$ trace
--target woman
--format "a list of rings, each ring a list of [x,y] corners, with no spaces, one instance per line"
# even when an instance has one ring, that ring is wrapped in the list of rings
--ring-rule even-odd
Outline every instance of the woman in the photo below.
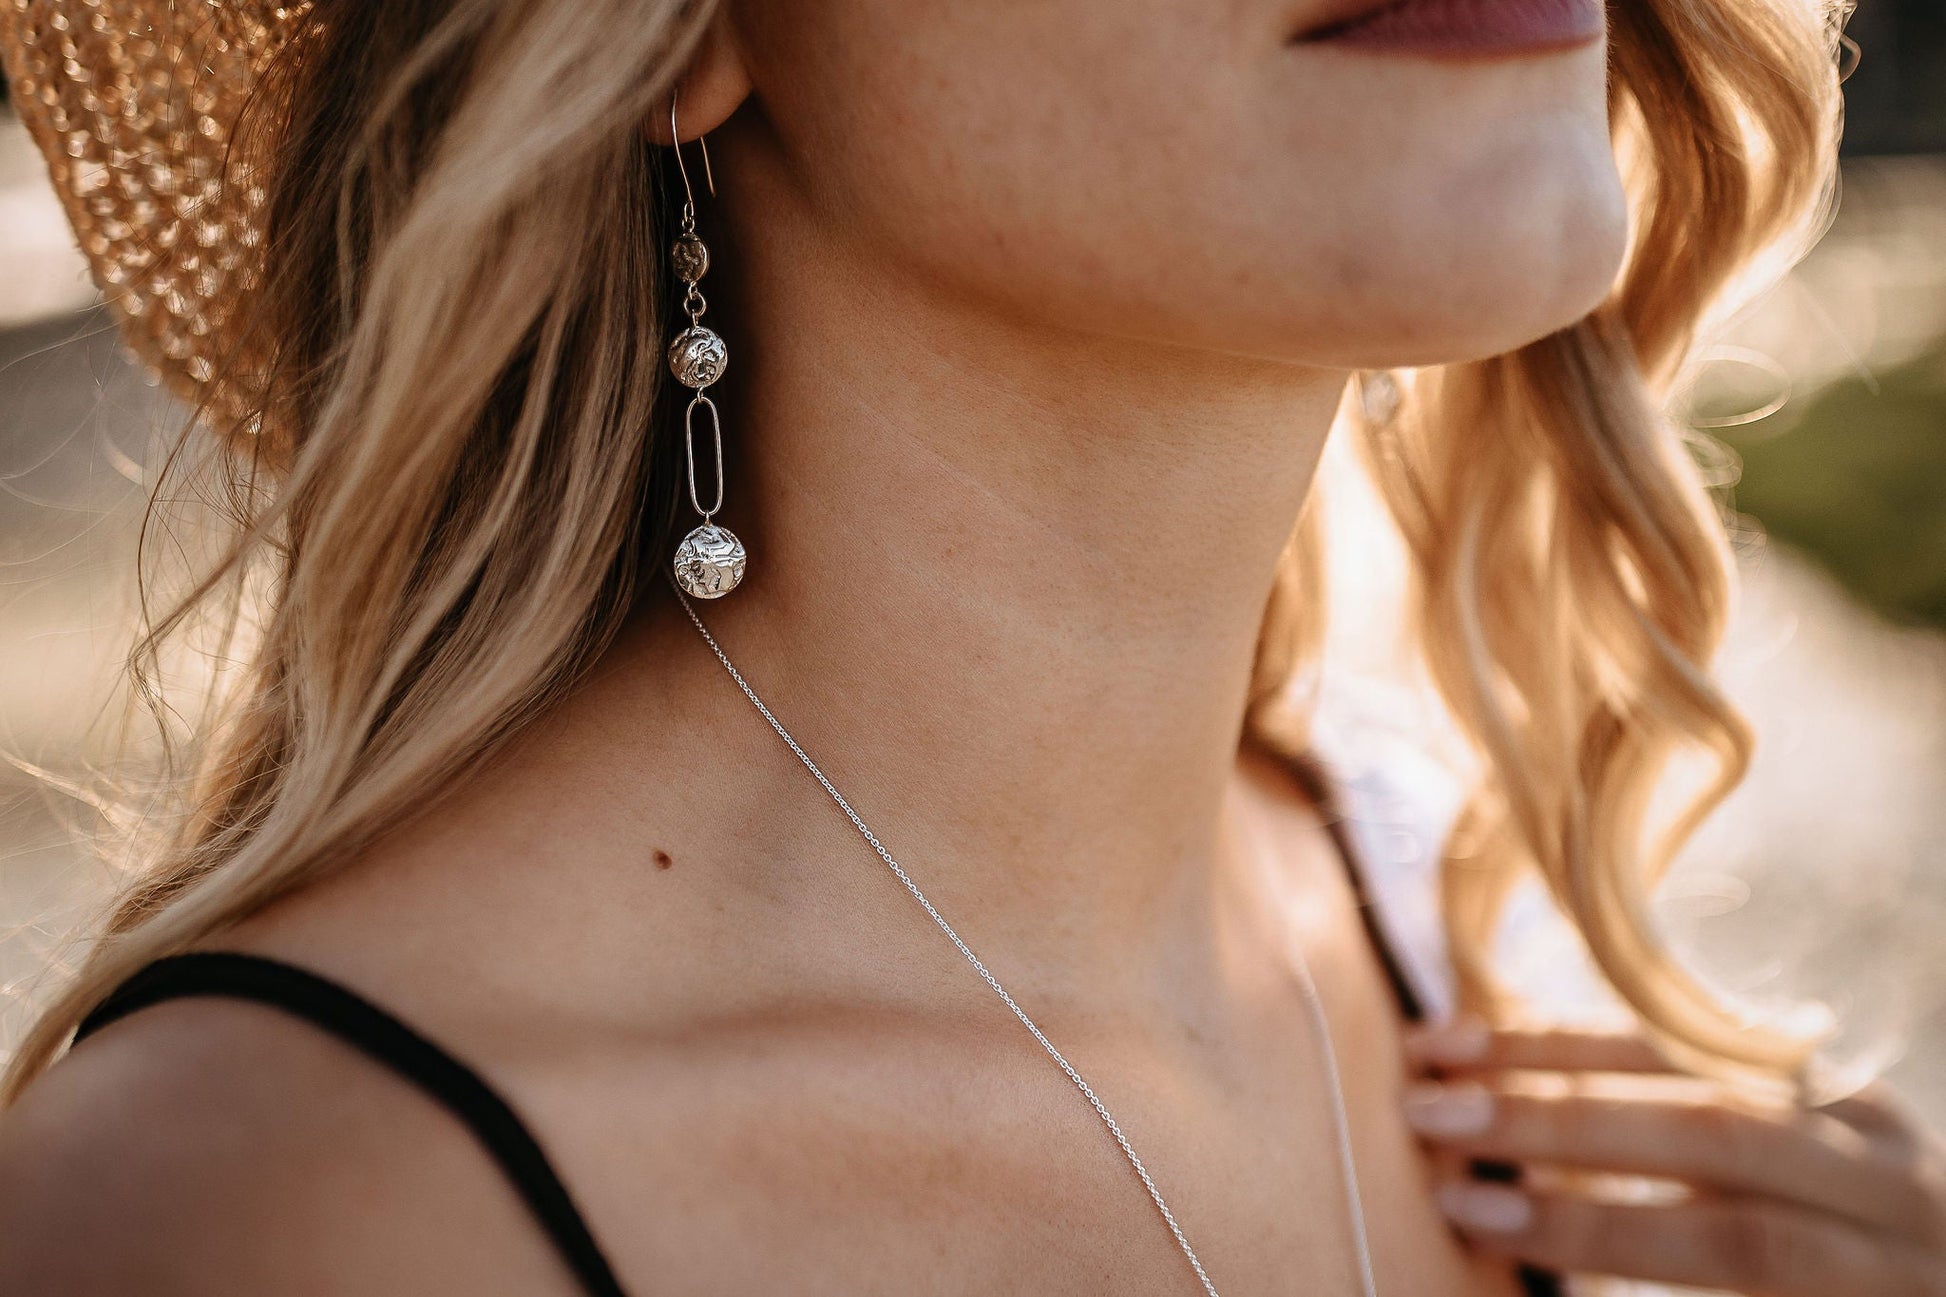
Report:
[[[1771,1294],[1946,1293],[1946,1194],[1921,1134],[1875,1099],[1817,1112],[1750,1095],[1802,1071],[1808,1044],[1740,1024],[1677,972],[1645,928],[1644,801],[1667,755],[1701,748],[1733,783],[1749,741],[1704,672],[1727,598],[1720,529],[1657,405],[1705,312],[1749,263],[1816,220],[1836,133],[1831,20],[1796,0],[1278,2],[993,3],[322,0],[309,8],[19,0],[4,12],[15,84],[136,340],[204,407],[241,515],[235,553],[160,634],[231,596],[252,610],[228,651],[184,812],[12,1062],[0,1151],[0,1286],[18,1292],[989,1292],[1498,1294],[1602,1272]],[[1486,771],[1446,851],[1451,988],[1412,982],[1437,935],[1362,914],[1327,776],[1309,759],[1292,690],[1317,626],[1313,538],[1293,529],[1350,372],[1426,366],[1391,404],[1373,381],[1372,460],[1413,551],[1427,658]],[[1411,1023],[1441,991],[1504,1023],[1484,944],[1506,882],[1537,869],[1644,1030],[1640,1040]],[[1559,1168],[1659,1174],[1695,1192],[1655,1203],[1606,1201]]]

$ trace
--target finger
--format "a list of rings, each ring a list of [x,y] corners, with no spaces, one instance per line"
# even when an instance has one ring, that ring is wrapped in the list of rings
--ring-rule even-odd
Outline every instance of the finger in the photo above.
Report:
[[[1847,1096],[1819,1106],[1815,1109],[1842,1121],[1868,1136],[1904,1150],[1917,1150],[1924,1147],[1929,1137],[1923,1122],[1907,1104],[1880,1081]]]
[[[1560,1029],[1494,1029],[1476,1020],[1460,1020],[1453,1023],[1415,1029],[1405,1035],[1405,1057],[1416,1070],[1437,1069],[1443,1072],[1510,1070],[1581,1071],[1632,1073],[1670,1073],[1670,1065],[1641,1037],[1634,1033]]]
[[[1636,1080],[1629,1089],[1567,1085],[1558,1078],[1507,1076],[1486,1080],[1414,1085],[1406,1097],[1406,1119],[1421,1136],[1445,1150],[1480,1159],[1555,1165],[1683,1181],[1712,1190],[1770,1197],[1832,1214],[1923,1245],[1946,1241],[1946,1190],[1911,1163],[1829,1115],[1790,1107],[1765,1107],[1729,1100],[1694,1083],[1651,1086]]]
[[[1673,1205],[1608,1204],[1493,1185],[1456,1183],[1436,1191],[1438,1204],[1470,1243],[1484,1251],[1563,1273],[1597,1275],[1773,1297],[1832,1297],[1836,1294],[1871,1294],[1875,1297],[1946,1297],[1946,1264],[1908,1245],[1876,1239],[1855,1226],[1809,1210],[1775,1202],[1700,1199]]]

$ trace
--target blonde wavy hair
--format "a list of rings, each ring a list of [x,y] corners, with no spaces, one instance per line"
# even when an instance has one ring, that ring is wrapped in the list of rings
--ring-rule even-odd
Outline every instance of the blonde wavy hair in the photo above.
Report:
[[[222,560],[147,630],[133,670],[154,699],[165,647],[214,619],[235,629],[227,670],[176,764],[175,806],[68,978],[37,1012],[0,1081],[2,1105],[55,1060],[81,1018],[125,976],[332,872],[490,753],[599,655],[666,550],[678,488],[660,387],[669,207],[643,123],[666,97],[715,8],[676,0],[454,0],[441,6],[346,0],[312,11],[275,54],[231,147],[263,176],[269,210],[262,281],[244,304],[248,405],[204,408],[234,529]],[[1806,1045],[1741,1023],[1679,969],[1658,943],[1646,900],[1673,849],[1743,773],[1752,738],[1705,671],[1725,624],[1730,580],[1723,523],[1665,406],[1709,312],[1763,253],[1806,248],[1829,212],[1839,120],[1836,53],[1843,14],[1824,0],[1632,0],[1612,6],[1612,129],[1633,199],[1633,248],[1612,296],[1584,321],[1507,356],[1417,374],[1396,415],[1365,427],[1369,463],[1414,558],[1413,609],[1430,674],[1482,758],[1482,773],[1449,847],[1443,890],[1455,962],[1468,1000],[1489,1013],[1503,1008],[1487,952],[1509,884],[1536,869],[1614,987],[1661,1042],[1697,1064],[1789,1076]],[[1265,748],[1296,757],[1301,740],[1276,706],[1317,640],[1318,529],[1307,521],[1293,540],[1261,636],[1249,731]],[[1649,804],[1672,755],[1693,749],[1713,758],[1716,778],[1652,843]]]

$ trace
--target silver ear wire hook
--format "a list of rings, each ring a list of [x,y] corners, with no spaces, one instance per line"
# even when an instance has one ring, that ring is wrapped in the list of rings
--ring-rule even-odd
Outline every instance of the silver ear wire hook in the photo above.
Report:
[[[679,87],[671,87],[670,125],[672,144],[685,192],[685,220],[693,223],[695,209],[693,191],[683,155],[677,121],[677,104]],[[696,143],[701,152],[705,171],[707,191],[711,197],[715,197],[713,174],[704,136],[699,135]]]

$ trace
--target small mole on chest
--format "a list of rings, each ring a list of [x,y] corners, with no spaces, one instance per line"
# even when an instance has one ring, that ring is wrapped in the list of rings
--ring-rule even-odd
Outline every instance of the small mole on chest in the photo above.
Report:
[[[656,849],[653,857],[656,868],[660,870],[667,870],[673,867],[674,862],[672,857],[666,850]]]

